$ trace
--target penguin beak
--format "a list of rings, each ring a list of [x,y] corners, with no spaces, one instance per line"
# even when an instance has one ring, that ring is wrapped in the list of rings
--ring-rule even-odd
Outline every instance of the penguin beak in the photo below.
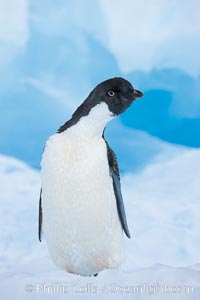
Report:
[[[137,99],[143,97],[143,93],[138,90],[134,89],[133,92],[134,99]]]

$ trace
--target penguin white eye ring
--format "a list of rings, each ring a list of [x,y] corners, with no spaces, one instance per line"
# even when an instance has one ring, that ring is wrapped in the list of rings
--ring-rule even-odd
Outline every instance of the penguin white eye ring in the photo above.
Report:
[[[115,92],[111,90],[109,92],[108,90],[108,94],[111,98],[112,97],[115,95]]]
[[[97,85],[87,98],[77,109],[69,120],[58,129],[57,133],[51,136],[47,142],[44,150],[41,165],[41,180],[42,184],[39,203],[39,223],[38,232],[40,242],[42,231],[44,233],[51,258],[58,267],[70,273],[86,276],[96,275],[104,269],[115,268],[120,265],[123,259],[123,232],[130,238],[122,196],[119,170],[116,155],[110,147],[104,136],[104,131],[108,122],[125,111],[136,99],[144,96],[141,92],[134,89],[130,82],[122,78],[112,78]],[[117,96],[113,98],[115,91],[117,91]],[[113,97],[112,102],[107,96]]]

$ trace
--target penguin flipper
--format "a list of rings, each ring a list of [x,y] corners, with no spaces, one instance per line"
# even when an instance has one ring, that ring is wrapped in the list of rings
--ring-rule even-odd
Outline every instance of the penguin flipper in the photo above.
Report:
[[[127,237],[130,238],[131,236],[128,227],[124,205],[121,190],[120,177],[118,165],[116,156],[112,149],[111,149],[106,141],[105,140],[107,147],[107,153],[110,170],[110,175],[112,176],[114,192],[115,194],[117,204],[117,208],[121,224],[124,231]]]
[[[39,216],[38,231],[38,237],[40,242],[42,241],[41,237],[42,233],[42,188],[40,192],[39,205]]]

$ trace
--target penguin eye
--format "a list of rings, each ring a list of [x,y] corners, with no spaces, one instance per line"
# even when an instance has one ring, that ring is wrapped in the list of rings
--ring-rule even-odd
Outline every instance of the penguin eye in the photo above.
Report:
[[[108,90],[108,94],[111,98],[112,97],[115,95],[115,92],[111,90],[109,92]]]

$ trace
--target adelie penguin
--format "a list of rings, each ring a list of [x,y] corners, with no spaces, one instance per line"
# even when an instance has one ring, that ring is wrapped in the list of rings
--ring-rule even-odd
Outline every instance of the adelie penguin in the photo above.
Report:
[[[41,173],[42,186],[39,207],[39,238],[41,242],[41,231],[44,232],[50,254],[55,264],[62,269],[68,272],[85,276],[90,275],[95,275],[103,269],[116,268],[123,261],[123,230],[130,239],[130,234],[127,224],[121,191],[119,171],[116,156],[103,135],[108,122],[122,113],[132,104],[134,100],[143,96],[141,92],[137,90],[126,80],[122,78],[112,78],[97,85],[87,98],[77,109],[69,120],[59,128],[58,132],[50,137],[46,144],[41,163],[42,168]]]

